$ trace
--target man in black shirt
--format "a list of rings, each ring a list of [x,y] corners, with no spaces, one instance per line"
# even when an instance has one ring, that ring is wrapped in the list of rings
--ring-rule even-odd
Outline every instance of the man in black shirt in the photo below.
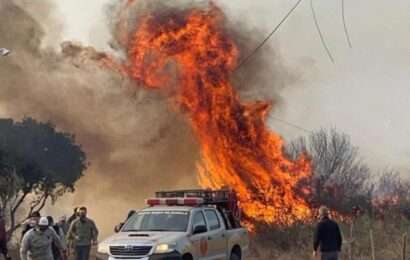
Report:
[[[320,220],[315,230],[314,237],[314,244],[313,242],[314,250],[313,255],[316,257],[318,249],[320,248],[321,256],[321,260],[337,260],[342,244],[342,238],[340,230],[338,224],[334,221],[329,218],[329,212],[326,207],[322,206],[319,210],[319,214]]]

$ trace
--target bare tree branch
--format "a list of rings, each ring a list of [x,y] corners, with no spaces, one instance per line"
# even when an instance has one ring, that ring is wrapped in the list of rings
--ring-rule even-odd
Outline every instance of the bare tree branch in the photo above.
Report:
[[[359,204],[368,206],[371,200],[369,194],[371,187],[369,183],[370,170],[359,156],[357,147],[352,145],[348,136],[340,133],[333,129],[329,131],[321,130],[310,134],[307,138],[303,137],[297,139],[288,145],[287,152],[292,159],[296,158],[301,154],[308,154],[312,160],[313,174],[313,202],[319,204],[324,204],[343,212],[349,211],[355,204]]]

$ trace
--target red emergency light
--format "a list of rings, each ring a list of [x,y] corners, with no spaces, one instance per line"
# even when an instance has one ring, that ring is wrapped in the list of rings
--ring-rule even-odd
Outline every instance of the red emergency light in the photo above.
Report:
[[[166,205],[167,206],[178,206],[176,205],[185,206],[196,206],[200,205],[204,203],[204,199],[202,198],[195,198],[192,197],[188,198],[151,198],[146,200],[146,204],[150,206]]]

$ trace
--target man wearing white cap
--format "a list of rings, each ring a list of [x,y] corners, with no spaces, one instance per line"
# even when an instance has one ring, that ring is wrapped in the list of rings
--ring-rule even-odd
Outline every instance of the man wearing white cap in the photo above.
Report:
[[[49,222],[47,217],[41,217],[35,229],[30,230],[24,235],[21,246],[20,251],[20,260],[54,260],[53,257],[52,248],[53,242],[60,250],[63,257],[64,246],[57,235],[53,230],[49,228]]]

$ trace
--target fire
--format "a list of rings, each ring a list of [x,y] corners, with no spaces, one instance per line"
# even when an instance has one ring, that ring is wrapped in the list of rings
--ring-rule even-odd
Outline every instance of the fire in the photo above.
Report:
[[[311,211],[306,199],[310,189],[297,187],[300,182],[311,177],[310,162],[305,157],[293,162],[285,157],[283,150],[283,141],[280,136],[269,130],[266,125],[266,118],[271,107],[269,102],[259,101],[251,103],[243,103],[231,83],[230,78],[238,63],[239,49],[223,26],[225,17],[218,7],[212,5],[207,9],[202,10],[194,9],[171,12],[159,16],[152,14],[142,17],[130,40],[128,47],[128,72],[133,79],[144,84],[149,89],[164,89],[176,85],[173,95],[174,103],[185,112],[201,147],[201,161],[198,165],[199,181],[201,186],[215,189],[228,186],[237,192],[244,215],[252,221],[262,221],[274,224],[290,224],[296,221],[303,220],[311,216]]]

